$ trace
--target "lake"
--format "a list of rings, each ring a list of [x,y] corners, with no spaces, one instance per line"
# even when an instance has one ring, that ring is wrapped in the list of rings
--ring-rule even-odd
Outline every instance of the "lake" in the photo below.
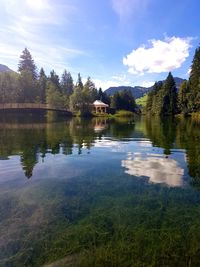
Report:
[[[151,118],[117,119],[96,118],[90,119],[56,117],[52,112],[45,116],[38,114],[9,114],[1,113],[0,118],[0,266],[92,266],[123,266],[200,266],[200,124],[192,119]]]

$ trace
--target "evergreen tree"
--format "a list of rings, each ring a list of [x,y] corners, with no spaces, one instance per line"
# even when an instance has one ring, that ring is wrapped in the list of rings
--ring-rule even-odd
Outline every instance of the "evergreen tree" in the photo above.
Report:
[[[51,81],[48,81],[47,85],[46,96],[46,101],[49,106],[51,106],[59,108],[65,108],[65,99],[64,99],[62,94],[59,91],[56,85],[56,84]]]
[[[70,72],[67,72],[65,69],[62,75],[61,81],[61,85],[62,93],[68,97],[73,93],[73,87],[74,87],[73,83],[73,79]]]
[[[195,51],[194,57],[192,63],[188,87],[189,85],[190,95],[189,102],[191,109],[190,111],[199,111],[200,109],[200,47],[198,47]]]
[[[135,111],[136,106],[134,97],[133,96],[130,90],[124,90],[120,92],[116,92],[111,99],[111,108],[113,108],[117,110],[124,110]]]
[[[191,107],[188,105],[190,105],[189,101],[190,97],[188,83],[187,81],[184,81],[180,86],[178,93],[178,108],[179,112],[180,112],[184,114],[190,113],[189,112]]]
[[[145,106],[146,109],[147,114],[148,113],[153,112],[153,101],[154,93],[154,89],[151,89],[153,90],[149,92],[147,96],[146,108]],[[155,84],[154,85],[155,87]]]
[[[165,82],[163,86],[163,100],[161,112],[161,115],[173,115],[177,113],[177,91],[175,82],[173,77],[170,71]]]
[[[53,69],[50,73],[50,75],[49,79],[56,87],[59,91],[61,91],[60,88],[60,86],[59,77],[54,70]]]
[[[114,94],[111,99],[111,105],[110,103],[111,108],[118,110],[120,106],[120,96],[119,92],[118,92],[114,93]]]
[[[46,91],[47,81],[47,77],[45,73],[43,68],[41,68],[39,75],[38,84],[39,94],[38,92],[39,97],[39,101],[42,103],[45,103],[46,101]]]
[[[82,79],[80,73],[78,73],[78,79],[76,84],[76,88],[79,87],[77,88],[83,89],[83,84]]]
[[[93,102],[97,99],[98,93],[94,83],[91,79],[92,78],[88,77],[86,82],[84,86],[84,90],[89,93],[89,94],[91,98],[91,102]]]
[[[0,73],[0,103],[15,103],[19,100],[21,92],[19,84],[19,75],[18,73],[6,71],[7,72],[4,72]]]
[[[100,100],[105,103],[109,105],[110,105],[110,98],[106,93],[102,91],[102,88],[99,88],[97,96],[97,99]]]
[[[154,86],[154,92],[152,102],[152,114],[159,115],[161,114],[163,98],[163,82],[159,81],[160,82],[156,82]]]
[[[24,103],[33,103],[37,100],[38,94],[37,84],[37,80],[33,79],[32,74],[30,71],[23,70],[20,75],[19,77],[19,81],[20,93],[19,102]]]
[[[37,69],[33,59],[32,58],[32,57],[28,49],[26,48],[22,51],[22,55],[20,56],[20,60],[18,66],[18,71],[21,73],[25,71],[30,72],[32,76],[33,79],[36,79],[37,77]]]

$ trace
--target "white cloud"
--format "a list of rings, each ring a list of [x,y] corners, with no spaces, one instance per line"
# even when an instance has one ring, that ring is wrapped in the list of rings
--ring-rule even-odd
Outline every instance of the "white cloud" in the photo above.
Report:
[[[127,66],[129,73],[136,74],[141,74],[145,72],[152,73],[158,73],[171,71],[180,67],[189,55],[189,51],[190,45],[192,38],[187,37],[187,38],[171,37],[164,40],[165,41],[159,40],[150,40],[150,47],[145,47],[144,45],[134,50],[129,54],[123,58],[123,64]]]
[[[109,88],[110,87],[120,86],[120,83],[116,81],[110,80],[104,80],[96,79],[92,79],[95,84],[95,85],[97,89],[101,87],[104,91],[105,90]]]
[[[187,72],[187,75],[190,75],[191,71],[191,67],[190,67]]]
[[[150,87],[154,85],[155,81],[151,82],[153,81],[143,81],[140,85],[140,86],[145,87]]]
[[[124,161],[123,159],[121,163],[122,167],[126,168],[125,173],[129,174],[130,175],[141,177],[142,176],[149,177],[149,182],[152,183],[163,183],[168,185],[169,186],[174,187],[181,186],[183,185],[183,181],[184,169],[181,168],[176,160],[169,158],[165,158],[164,156],[157,154],[150,154],[132,153],[128,153],[128,158]]]

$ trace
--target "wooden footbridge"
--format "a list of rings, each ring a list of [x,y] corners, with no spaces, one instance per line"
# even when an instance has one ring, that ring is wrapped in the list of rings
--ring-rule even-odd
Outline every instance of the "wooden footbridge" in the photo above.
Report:
[[[71,112],[64,108],[62,108],[54,106],[48,104],[32,103],[0,103],[0,110],[32,110],[30,111],[37,110],[42,110],[53,111],[62,112],[71,113]]]

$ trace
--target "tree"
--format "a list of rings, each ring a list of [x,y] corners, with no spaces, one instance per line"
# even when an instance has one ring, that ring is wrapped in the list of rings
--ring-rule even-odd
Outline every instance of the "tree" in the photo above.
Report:
[[[78,74],[78,80],[74,89],[74,91],[72,95],[70,97],[70,109],[76,112],[79,112],[81,116],[88,115],[91,113],[91,106],[92,102],[96,99],[95,96],[97,95],[97,91],[95,87],[95,85],[91,80],[89,76],[88,78],[84,86],[83,87],[82,80],[80,74]]]
[[[78,87],[76,86],[74,91],[72,95],[70,97],[70,108],[72,111],[79,112],[81,116],[82,115],[86,115],[89,114],[91,110],[90,106],[91,102],[91,95],[90,95],[88,90],[81,90],[80,87]]]
[[[0,73],[0,103],[7,103],[18,102],[20,95],[21,92],[19,84],[19,74],[12,72],[7,71],[5,72]]]
[[[61,82],[61,87],[62,93],[68,97],[73,93],[73,89],[74,85],[73,83],[73,79],[70,72],[67,72],[65,69],[62,75]]]
[[[59,77],[53,69],[50,73],[50,75],[49,80],[55,85],[57,89],[61,92],[60,87]]]
[[[22,71],[24,73],[26,71],[31,73],[33,79],[36,79],[37,77],[37,69],[33,59],[32,58],[32,57],[28,49],[26,48],[22,51],[22,55],[20,56],[20,60],[18,66],[18,70],[22,75]]]
[[[109,105],[110,105],[110,98],[106,93],[102,91],[102,88],[99,88],[98,95],[97,94],[97,99],[100,100],[105,103]]]
[[[91,79],[92,78],[88,77],[86,83],[85,82],[84,88],[85,92],[86,92],[90,95],[91,99],[91,103],[95,101],[97,98],[98,93],[94,83]]]
[[[180,86],[178,93],[178,108],[179,112],[181,112],[185,114],[189,113],[190,108],[189,103],[190,105],[189,100],[190,96],[189,91],[188,82],[186,81],[184,81]]]
[[[59,108],[65,108],[65,98],[64,100],[63,96],[58,90],[56,86],[53,82],[49,81],[47,84],[46,99],[47,104],[50,106],[51,106]]]
[[[177,113],[177,91],[175,82],[173,77],[171,73],[170,71],[166,79],[163,86],[163,103],[161,111],[162,116],[163,115],[173,115]]]
[[[190,96],[189,103],[190,101],[190,106],[192,106],[191,110],[189,111],[199,111],[200,109],[200,89],[199,91],[200,85],[200,45],[195,51],[194,57],[192,63],[188,87],[189,85]]]
[[[78,73],[78,79],[76,84],[76,88],[84,89],[83,88],[83,84],[82,79],[80,75],[80,73]]]
[[[45,73],[43,68],[42,67],[39,74],[38,85],[38,89],[39,93],[38,91],[39,100],[41,103],[45,103],[46,101],[46,91],[47,81],[47,77]]]
[[[113,96],[111,100],[111,107],[117,110],[122,110],[135,111],[136,105],[135,100],[130,90],[124,90],[120,92],[116,92]]]
[[[35,102],[38,95],[37,85],[37,81],[33,79],[31,72],[29,71],[23,70],[25,71],[21,71],[19,78],[19,82],[20,92],[19,102],[24,103],[33,103]]]
[[[116,109],[119,109],[120,103],[120,96],[119,92],[117,92],[112,96],[111,101],[111,106],[110,104],[111,108],[118,110]]]

